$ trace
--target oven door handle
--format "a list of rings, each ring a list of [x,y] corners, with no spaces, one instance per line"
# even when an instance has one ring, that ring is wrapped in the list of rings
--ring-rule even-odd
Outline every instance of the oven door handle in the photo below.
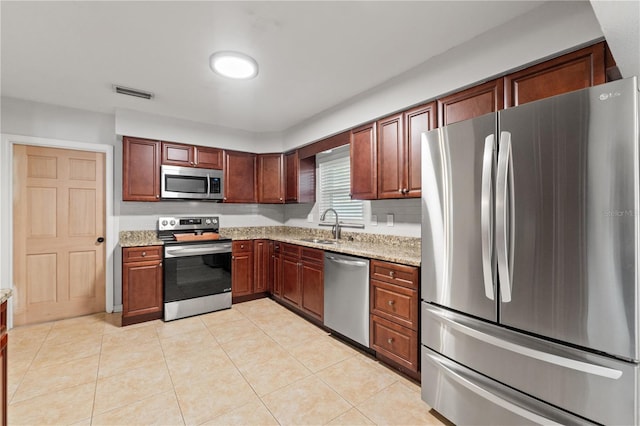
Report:
[[[184,257],[211,254],[231,253],[231,244],[218,244],[214,245],[209,245],[205,247],[201,246],[195,247],[180,246],[176,247],[165,247],[165,258],[169,258]]]

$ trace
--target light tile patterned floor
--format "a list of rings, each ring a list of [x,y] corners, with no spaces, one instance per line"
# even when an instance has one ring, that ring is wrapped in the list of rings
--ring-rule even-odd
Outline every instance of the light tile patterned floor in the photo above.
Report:
[[[101,314],[10,330],[9,342],[9,424],[131,425],[136,424],[189,425],[359,425],[425,425],[442,424],[421,400],[419,386],[382,365],[367,355],[331,337],[325,332],[269,299],[258,300],[234,305],[232,309],[166,323],[155,321],[122,328],[118,314]]]

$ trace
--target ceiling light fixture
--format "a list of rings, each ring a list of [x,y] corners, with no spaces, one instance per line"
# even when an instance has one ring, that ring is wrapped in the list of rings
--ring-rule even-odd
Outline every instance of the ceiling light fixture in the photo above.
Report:
[[[239,52],[229,51],[221,51],[215,53],[210,56],[210,66],[213,71],[222,76],[234,79],[251,79],[257,76],[258,72],[258,64],[254,59],[247,55]]]

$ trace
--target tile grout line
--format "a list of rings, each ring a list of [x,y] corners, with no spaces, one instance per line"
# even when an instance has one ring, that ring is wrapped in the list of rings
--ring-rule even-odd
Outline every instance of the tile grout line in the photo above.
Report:
[[[104,330],[103,330],[102,336],[100,344],[100,350],[98,358],[98,366],[96,370],[96,379],[94,389],[94,394],[91,411],[90,421],[90,425],[93,425],[93,423],[95,408],[97,394],[100,366],[102,358],[102,353],[104,337]]]

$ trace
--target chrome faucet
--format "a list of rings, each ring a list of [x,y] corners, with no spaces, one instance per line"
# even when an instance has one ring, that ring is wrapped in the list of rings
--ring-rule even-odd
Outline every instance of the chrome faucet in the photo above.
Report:
[[[341,228],[340,227],[338,214],[336,210],[332,208],[327,208],[322,214],[320,218],[321,221],[324,221],[326,216],[327,212],[331,211],[334,213],[335,217],[335,223],[332,227],[332,235],[334,236],[336,243],[337,243],[340,237],[340,232]]]

